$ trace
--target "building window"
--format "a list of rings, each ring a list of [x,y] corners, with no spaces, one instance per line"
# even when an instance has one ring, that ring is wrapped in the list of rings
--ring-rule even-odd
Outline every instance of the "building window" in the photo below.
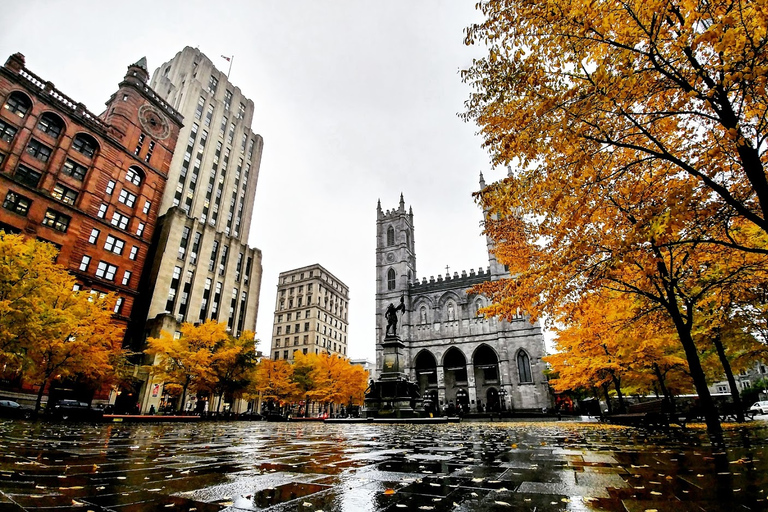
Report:
[[[102,278],[109,281],[113,281],[117,270],[116,266],[100,260],[95,275],[100,278]]]
[[[54,210],[48,209],[45,214],[45,216],[41,224],[61,232],[66,232],[71,218],[68,216]]]
[[[124,230],[127,226],[129,222],[129,217],[118,212],[114,212],[111,221],[112,225]]]
[[[148,149],[144,159],[144,162],[149,162],[152,156],[155,145],[155,141],[150,141]]]
[[[194,115],[195,119],[199,120],[201,119],[205,103],[205,97],[201,96],[198,101],[198,104]]]
[[[232,96],[233,96],[231,91],[226,89],[225,93],[224,104],[225,110],[229,110],[231,106]]]
[[[67,204],[74,205],[78,195],[76,191],[70,189],[60,184],[56,184],[51,194],[54,198],[63,202]]]
[[[151,206],[151,202],[147,200],[146,199],[142,210],[144,214],[148,214],[150,210]]]
[[[79,134],[75,136],[73,142],[72,147],[77,151],[89,158],[93,158],[95,152],[98,147],[98,144],[94,138],[84,134]]]
[[[38,122],[37,129],[41,132],[46,134],[54,139],[58,139],[63,129],[63,123],[59,117],[50,113],[44,113],[40,118]]]
[[[104,249],[119,255],[121,255],[123,251],[125,243],[124,241],[111,235],[108,235],[104,245]]]
[[[387,276],[387,289],[390,290],[394,290],[395,288],[396,275],[394,269],[389,269]]]
[[[208,91],[213,94],[217,93],[216,92],[217,87],[218,83],[218,79],[215,76],[211,75],[209,81],[208,87]]]
[[[393,227],[390,226],[387,231],[387,245],[390,246],[394,245],[395,241],[395,233]]]
[[[132,273],[131,271],[125,270],[124,273],[122,280],[122,285],[127,286],[130,281],[130,280]]]
[[[21,118],[23,118],[31,108],[31,101],[24,94],[17,92],[12,92],[4,106],[4,108]]]
[[[136,235],[140,237],[141,237],[145,228],[145,223],[141,222],[139,222],[136,231]]]
[[[136,199],[136,195],[133,194],[124,189],[122,189],[119,194],[118,200],[127,206],[132,208],[135,203]]]
[[[99,209],[97,213],[98,218],[104,218],[106,215],[106,211],[107,213],[108,206],[106,203],[102,203],[99,207]]]
[[[49,159],[52,152],[51,148],[44,145],[40,142],[34,139],[32,139],[29,143],[26,149],[26,152],[36,158],[43,162],[47,162]]]
[[[17,129],[11,125],[4,122],[0,119],[0,140],[10,143],[16,134],[17,133]]]
[[[83,181],[87,172],[87,168],[70,160],[66,160],[61,170],[61,173],[67,176],[69,176],[79,181]]]
[[[533,382],[532,378],[531,373],[530,361],[528,356],[525,352],[521,350],[518,354],[516,359],[517,363],[519,378],[519,382],[524,383],[529,383]]]
[[[79,268],[80,271],[86,272],[90,263],[91,259],[91,257],[87,255],[84,255],[81,260],[81,262]]]
[[[237,118],[240,119],[244,118],[245,114],[245,104],[241,102],[240,101],[239,108]]]
[[[93,244],[97,244],[96,243],[100,234],[100,230],[93,228],[89,237],[89,243]]]
[[[138,246],[132,246],[132,247],[129,254],[129,259],[132,260],[136,260],[137,258],[138,250],[139,250]]]
[[[105,192],[107,195],[111,195],[113,192],[116,184],[114,180],[110,180],[107,185]]]
[[[143,145],[146,137],[145,134],[141,133],[138,139],[137,145],[133,153],[137,156],[139,155],[143,148]]]
[[[206,115],[203,121],[204,126],[209,127],[210,127],[213,115],[214,108],[213,104],[209,105],[207,110]]]
[[[26,216],[31,204],[31,200],[12,191],[9,191],[6,196],[3,205],[4,208],[18,214]]]
[[[115,304],[114,311],[113,309],[114,314],[120,314],[121,311],[124,303],[124,298],[122,297],[118,297]]]
[[[141,186],[142,177],[138,169],[132,167],[128,169],[126,176],[126,180],[136,186]]]

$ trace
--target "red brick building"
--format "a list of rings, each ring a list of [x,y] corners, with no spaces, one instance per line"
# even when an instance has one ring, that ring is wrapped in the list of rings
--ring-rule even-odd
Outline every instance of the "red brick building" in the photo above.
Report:
[[[79,287],[97,292],[115,292],[119,298],[115,310],[115,322],[123,331],[129,323],[143,268],[153,234],[172,156],[183,117],[147,86],[148,74],[144,58],[130,66],[118,89],[107,102],[105,111],[98,117],[26,68],[23,54],[11,55],[0,72],[0,229],[19,233],[55,244],[60,250],[57,261],[75,275]]]

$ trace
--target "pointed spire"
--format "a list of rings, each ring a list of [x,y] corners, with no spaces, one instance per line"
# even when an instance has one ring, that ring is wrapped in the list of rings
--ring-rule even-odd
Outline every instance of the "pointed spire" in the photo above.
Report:
[[[483,189],[487,186],[486,185],[482,171],[481,170],[479,178],[479,182],[481,189]]]
[[[405,206],[403,194],[401,191],[399,206],[400,211],[404,211],[405,210]]]
[[[377,202],[377,210],[380,211],[381,211],[381,204],[380,197]]]
[[[148,70],[146,57],[145,56],[141,58],[135,63],[131,66],[139,67],[145,70]]]

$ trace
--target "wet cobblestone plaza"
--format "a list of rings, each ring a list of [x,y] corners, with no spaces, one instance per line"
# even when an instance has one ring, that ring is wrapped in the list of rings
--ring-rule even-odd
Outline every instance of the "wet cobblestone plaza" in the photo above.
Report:
[[[565,422],[465,423],[442,425],[398,425],[246,422],[165,424],[90,424],[0,421],[0,511],[43,510],[111,511],[294,511],[507,510],[704,511],[768,510],[765,499],[768,488],[768,424],[757,420],[744,427],[726,426],[726,450],[713,453],[702,427],[654,432],[592,423]]]

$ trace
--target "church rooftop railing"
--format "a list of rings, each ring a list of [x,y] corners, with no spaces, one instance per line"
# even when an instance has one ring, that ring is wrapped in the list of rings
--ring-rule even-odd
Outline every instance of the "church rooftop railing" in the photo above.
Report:
[[[418,280],[409,284],[410,288],[415,291],[429,291],[439,289],[446,289],[460,287],[464,287],[468,288],[474,285],[489,280],[491,277],[490,267],[484,270],[481,266],[476,273],[474,269],[470,269],[469,273],[462,271],[460,276],[458,272],[454,272],[452,276],[450,274],[442,275],[438,275],[437,278],[430,276],[429,280],[424,278],[419,282]]]

